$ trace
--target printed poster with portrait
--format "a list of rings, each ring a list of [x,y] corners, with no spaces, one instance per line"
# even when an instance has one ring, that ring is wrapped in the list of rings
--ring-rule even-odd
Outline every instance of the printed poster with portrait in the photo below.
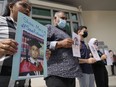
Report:
[[[106,54],[107,58],[106,59],[107,65],[113,65],[113,61],[110,55],[108,48],[104,48],[104,53]]]
[[[81,57],[80,52],[80,36],[73,32],[72,33],[72,38],[74,42],[73,46],[72,44],[73,56],[76,57]]]
[[[41,24],[35,21],[29,17],[19,12],[18,14],[18,18],[16,34],[15,40],[18,42],[18,49],[17,53],[13,56],[13,65],[11,78],[14,80],[22,79],[33,78],[42,77],[46,77],[47,75],[47,70],[46,53],[47,36],[47,28]]]
[[[91,52],[93,56],[96,60],[97,61],[101,60],[100,55],[99,57],[96,47],[95,49],[96,45],[96,39],[94,38],[92,38],[90,39],[88,44]]]

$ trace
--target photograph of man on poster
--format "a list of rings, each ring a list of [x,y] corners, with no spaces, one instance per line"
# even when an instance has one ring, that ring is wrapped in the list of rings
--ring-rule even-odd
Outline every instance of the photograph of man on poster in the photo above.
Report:
[[[23,58],[20,64],[20,74],[18,75],[23,76],[24,76],[31,75],[29,76],[36,75],[42,75],[43,73],[43,67],[41,63],[42,62],[39,62],[38,58],[40,55],[40,48],[43,46],[41,46],[39,41],[37,39],[33,38],[31,39],[26,43],[29,45],[29,49],[30,50],[26,49],[26,57],[24,60]]]

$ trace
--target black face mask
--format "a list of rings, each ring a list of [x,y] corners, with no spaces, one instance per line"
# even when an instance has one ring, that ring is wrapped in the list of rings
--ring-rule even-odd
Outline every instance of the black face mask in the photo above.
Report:
[[[88,32],[84,32],[84,34],[82,35],[85,39],[88,35]]]

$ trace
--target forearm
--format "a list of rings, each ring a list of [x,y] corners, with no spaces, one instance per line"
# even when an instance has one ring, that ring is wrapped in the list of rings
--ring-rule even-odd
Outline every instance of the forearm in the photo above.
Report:
[[[79,63],[81,64],[86,63],[89,61],[86,59],[79,59]]]
[[[86,59],[79,59],[79,63],[82,64],[83,63],[92,64],[96,62],[95,58],[90,58]]]
[[[62,47],[62,42],[60,41],[51,41],[49,42],[48,40],[49,45],[48,43],[48,49],[54,50],[58,48],[62,48],[63,46]]]
[[[56,46],[56,48],[62,48],[63,47],[62,42],[63,41],[57,41]]]
[[[69,38],[66,38],[66,39],[59,41],[53,41],[49,42],[49,49],[53,49],[54,50],[58,48],[71,48],[73,43],[73,40]]]

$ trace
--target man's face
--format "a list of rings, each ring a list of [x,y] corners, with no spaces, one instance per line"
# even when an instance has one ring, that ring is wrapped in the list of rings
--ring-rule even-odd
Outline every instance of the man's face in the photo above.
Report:
[[[30,49],[30,56],[35,59],[37,59],[40,53],[40,50],[37,46],[33,45]]]
[[[83,35],[85,33],[83,32],[88,32],[86,28],[84,28],[80,31],[80,35]]]
[[[55,23],[58,24],[60,20],[60,19],[67,20],[67,19],[64,13],[59,13],[57,17],[55,17]]]
[[[86,38],[88,36],[88,32],[86,28],[82,28],[84,29],[80,30],[76,33],[79,33],[77,34],[84,38]]]

